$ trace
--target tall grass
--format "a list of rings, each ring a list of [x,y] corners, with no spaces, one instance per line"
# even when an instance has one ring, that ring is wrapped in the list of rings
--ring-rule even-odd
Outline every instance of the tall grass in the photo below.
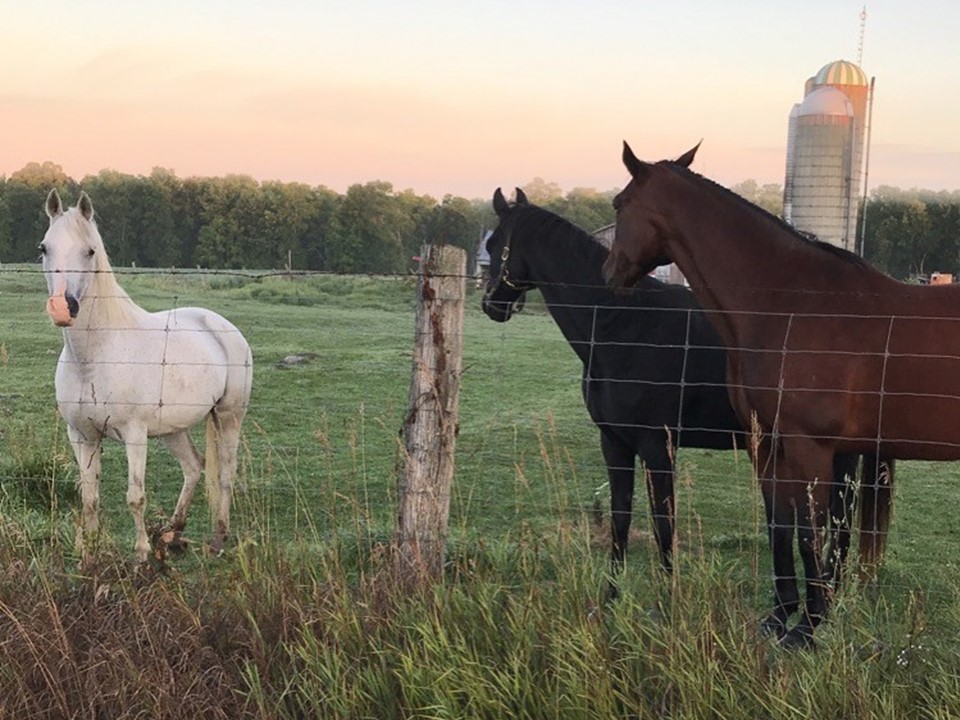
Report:
[[[411,281],[205,277],[173,278],[139,274],[122,281],[149,308],[202,304],[223,311],[250,336],[257,365],[233,514],[234,539],[225,558],[205,556],[202,499],[191,515],[187,555],[130,567],[130,516],[122,500],[126,471],[121,446],[106,445],[100,563],[80,573],[73,541],[77,517],[73,462],[52,403],[52,373],[61,339],[42,316],[42,282],[33,298],[23,275],[0,279],[0,319],[4,323],[0,375],[0,718],[611,718],[951,717],[960,715],[960,566],[960,517],[952,512],[958,479],[957,465],[906,462],[899,467],[895,521],[879,590],[846,585],[812,652],[785,653],[757,632],[757,622],[769,605],[769,564],[762,513],[749,464],[737,454],[684,451],[679,454],[677,568],[670,578],[658,570],[640,483],[630,553],[618,603],[602,604],[609,556],[608,498],[595,435],[579,396],[579,366],[550,319],[535,311],[496,327],[468,306],[458,454],[446,574],[433,586],[417,586],[395,571],[391,542],[396,504],[397,439],[408,385],[412,330]],[[150,512],[159,521],[172,506],[181,481],[174,462],[152,449],[148,467]],[[316,352],[315,362],[287,370],[275,366],[289,352]]]
[[[649,563],[634,567],[623,580],[621,598],[610,606],[598,603],[606,569],[606,532],[586,514],[571,514],[567,487],[572,463],[548,422],[541,430],[538,456],[517,467],[516,501],[529,491],[523,474],[541,472],[546,479],[553,526],[519,524],[515,530],[484,542],[453,538],[445,578],[433,585],[416,585],[396,573],[389,538],[345,530],[330,536],[325,517],[304,507],[298,537],[277,536],[282,510],[251,494],[241,495],[239,512],[248,522],[226,558],[207,557],[198,546],[181,559],[134,569],[107,537],[98,565],[79,574],[69,546],[33,534],[7,498],[0,504],[0,717],[61,718],[516,718],[951,717],[960,711],[957,642],[941,632],[960,626],[956,593],[948,599],[949,612],[938,611],[941,628],[929,628],[927,598],[917,592],[896,608],[858,587],[840,595],[832,619],[820,630],[818,651],[788,653],[758,634],[753,580],[704,537],[693,520],[687,526],[688,539],[674,576],[667,578]],[[342,527],[364,528],[367,520],[360,504],[338,512],[354,514]]]

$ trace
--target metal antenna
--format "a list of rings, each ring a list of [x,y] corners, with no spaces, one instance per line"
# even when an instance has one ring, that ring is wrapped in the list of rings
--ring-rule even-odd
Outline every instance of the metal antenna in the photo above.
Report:
[[[866,6],[864,5],[860,14],[860,20],[859,39],[857,53],[857,66],[862,65],[862,61],[864,41],[865,26],[867,15]]]

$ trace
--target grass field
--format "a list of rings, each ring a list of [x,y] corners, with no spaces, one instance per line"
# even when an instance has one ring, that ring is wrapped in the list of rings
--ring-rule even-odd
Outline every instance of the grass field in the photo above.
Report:
[[[960,524],[954,511],[960,488],[958,465],[902,462],[898,469],[893,528],[877,591],[856,587],[842,594],[814,653],[783,654],[755,633],[755,620],[766,610],[771,590],[762,513],[747,459],[733,453],[681,451],[678,496],[681,563],[672,581],[656,571],[645,497],[639,496],[622,602],[594,614],[606,573],[608,498],[596,434],[580,401],[578,362],[550,319],[535,303],[505,326],[492,323],[479,310],[479,293],[468,300],[449,577],[440,587],[406,593],[385,559],[395,520],[398,447],[410,375],[415,285],[413,278],[317,277],[289,279],[191,273],[128,273],[120,282],[147,309],[203,304],[229,317],[252,342],[256,370],[233,517],[234,543],[224,560],[190,552],[147,580],[123,564],[132,554],[132,522],[125,506],[125,458],[120,444],[105,445],[102,505],[111,569],[92,579],[76,575],[74,462],[54,406],[53,372],[62,341],[43,313],[44,283],[35,267],[0,267],[0,568],[0,697],[0,716],[75,717],[167,716],[226,717],[948,717],[960,714]],[[175,461],[157,444],[148,462],[148,516],[160,520],[172,510],[181,481]],[[198,549],[209,527],[199,498],[187,530]],[[133,670],[103,669],[106,656],[123,659]],[[307,357],[303,365],[278,366],[291,353]],[[181,646],[182,656],[163,649],[167,640]]]

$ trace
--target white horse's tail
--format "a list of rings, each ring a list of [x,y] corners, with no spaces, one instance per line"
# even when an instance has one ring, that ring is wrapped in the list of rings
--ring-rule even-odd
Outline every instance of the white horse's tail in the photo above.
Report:
[[[219,437],[219,433],[215,411],[211,411],[207,416],[206,422],[205,445],[205,486],[212,527],[216,528],[220,505],[220,476]]]

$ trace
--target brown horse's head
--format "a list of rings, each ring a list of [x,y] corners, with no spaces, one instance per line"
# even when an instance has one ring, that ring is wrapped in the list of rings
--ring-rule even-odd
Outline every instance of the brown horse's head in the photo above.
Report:
[[[628,144],[624,142],[622,159],[631,176],[630,183],[612,200],[616,214],[616,224],[614,241],[608,258],[604,265],[604,275],[610,284],[620,287],[629,287],[658,266],[669,264],[672,260],[667,253],[666,244],[668,229],[665,219],[649,196],[653,183],[652,176],[657,170],[657,166],[637,159]],[[685,168],[691,164],[698,148],[699,144],[673,162]]]

